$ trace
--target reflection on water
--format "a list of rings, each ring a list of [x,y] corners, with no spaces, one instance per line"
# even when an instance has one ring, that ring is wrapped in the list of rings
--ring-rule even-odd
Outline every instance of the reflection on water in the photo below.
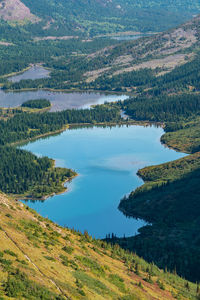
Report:
[[[95,104],[102,104],[105,102],[112,102],[120,100],[124,100],[129,97],[125,95],[114,95],[95,93],[84,93],[76,92],[72,93],[62,92],[53,92],[45,90],[30,91],[18,92],[5,92],[0,89],[0,107],[14,107],[21,106],[22,103],[28,100],[44,98],[49,100],[52,105],[51,110],[52,112],[56,111],[60,111],[66,109],[72,109],[87,108]]]

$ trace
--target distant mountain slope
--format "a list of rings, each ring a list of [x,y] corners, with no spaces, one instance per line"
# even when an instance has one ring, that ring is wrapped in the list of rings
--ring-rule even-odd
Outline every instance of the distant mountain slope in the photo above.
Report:
[[[105,43],[106,39],[90,39],[90,42],[85,42],[79,41],[79,49],[71,46],[76,42],[72,40],[68,42],[72,50],[64,59],[63,52],[65,48],[61,51],[63,44],[60,47],[59,42],[52,44],[46,40],[41,52],[45,54],[44,46],[49,45],[48,51],[54,49],[51,56],[46,54],[43,61],[52,71],[50,79],[31,82],[23,82],[15,84],[8,82],[5,83],[4,88],[11,89],[30,88],[40,86],[46,88],[50,87],[64,89],[76,88],[113,91],[130,92],[140,92],[141,88],[149,89],[158,84],[164,88],[165,84],[173,79],[180,78],[177,74],[182,72],[186,82],[184,88],[187,90],[198,88],[197,84],[190,78],[192,76],[197,78],[199,65],[198,61],[200,40],[200,15],[185,23],[165,32],[135,40],[118,43],[110,41],[105,44],[106,47],[100,47]],[[22,61],[30,57],[30,51],[21,58]],[[41,41],[32,45],[37,48],[41,45]],[[99,46],[93,52],[94,46],[97,41]],[[59,45],[59,51],[54,47]],[[90,51],[87,51],[87,47],[90,47]],[[188,71],[183,69],[187,66]],[[193,71],[193,75],[188,73]],[[33,52],[33,60],[35,58]],[[93,48],[91,47],[93,42]]]
[[[188,64],[194,64],[199,52],[200,38],[200,16],[197,16],[190,21],[171,30],[148,37],[142,38],[135,41],[129,41],[101,49],[101,50],[88,55],[84,58],[85,72],[81,78],[89,88],[104,90],[126,91],[128,92],[135,91],[142,86],[148,88],[154,86],[157,77],[164,84],[165,77],[173,71],[178,73],[178,67]],[[192,88],[192,84],[188,83],[188,87]],[[196,67],[198,69],[198,62]]]
[[[36,81],[25,81],[18,83],[12,83],[2,79],[4,84],[4,89],[16,89],[41,87],[45,88],[66,89],[74,88],[100,90],[128,92],[140,92],[141,88],[147,89],[151,89],[157,85],[161,88],[170,88],[170,82],[177,79],[180,81],[180,73],[182,73],[182,80],[181,87],[184,84],[185,91],[198,90],[198,80],[199,59],[200,55],[199,51],[200,41],[200,15],[185,23],[165,32],[130,41],[120,43],[110,39],[100,38],[87,39],[79,38],[67,40],[67,36],[61,38],[56,40],[51,36],[45,38],[39,37],[33,39],[34,43],[27,43],[25,39],[28,38],[27,32],[24,41],[26,47],[22,47],[22,42],[6,49],[3,45],[0,49],[0,54],[2,61],[1,73],[2,75],[17,71],[27,66],[31,63],[44,62],[46,66],[52,70],[50,78]],[[17,61],[17,67],[12,69],[12,64]],[[4,64],[5,60],[8,62],[5,69]],[[180,82],[175,86],[180,86]],[[17,35],[13,32],[14,37]]]
[[[151,31],[162,31],[174,26],[192,17],[192,15],[198,13],[200,10],[200,5],[199,1],[183,0],[168,1],[158,0],[153,1],[141,0],[134,1],[114,0],[81,0],[77,1],[69,0],[68,1],[62,0],[57,1],[53,0],[42,0],[38,3],[33,0],[22,0],[34,13],[42,18],[52,18],[57,22],[67,23],[70,21],[74,30],[80,30],[92,35],[131,30],[144,32]]]
[[[157,0],[152,1],[142,0],[133,1],[115,0],[80,0],[76,1],[72,0],[43,0],[39,1],[31,0],[4,0],[0,2],[0,17],[4,20],[10,20],[15,21],[28,20],[33,22],[38,21],[38,16],[41,20],[40,24],[29,29],[30,35],[36,31],[40,35],[65,35],[72,34],[96,36],[96,35],[128,31],[151,32],[159,32],[175,26],[189,19],[195,14],[200,13],[200,5],[199,1],[186,0],[182,1],[178,0],[171,1]]]

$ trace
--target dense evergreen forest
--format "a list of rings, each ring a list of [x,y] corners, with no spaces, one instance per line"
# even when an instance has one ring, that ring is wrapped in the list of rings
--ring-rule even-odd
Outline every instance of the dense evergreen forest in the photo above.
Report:
[[[46,157],[39,158],[31,153],[29,152],[14,148],[15,147],[1,147],[1,155],[0,168],[1,172],[0,179],[0,183],[1,191],[8,194],[20,194],[27,197],[36,198],[42,198],[47,195],[57,192],[63,191],[63,182],[67,180],[72,178],[75,174],[72,170],[63,168],[54,168],[54,164],[52,160]]]
[[[165,69],[157,68],[153,70],[149,68],[144,68],[137,70],[126,72],[116,75],[110,73],[98,76],[95,80],[88,82],[84,74],[105,68],[110,68],[125,50],[127,55],[134,55],[131,48],[134,46],[139,48],[139,42],[127,42],[121,45],[116,46],[106,55],[95,58],[90,58],[92,48],[95,44],[98,50],[101,43],[99,39],[93,40],[93,46],[87,47],[79,47],[82,42],[74,40],[72,41],[69,52],[65,54],[65,58],[56,60],[52,60],[52,55],[61,55],[64,47],[71,43],[65,42],[52,45],[51,50],[46,51],[45,42],[39,44],[39,47],[35,53],[35,47],[28,48],[29,54],[26,58],[19,57],[20,64],[14,59],[6,58],[2,48],[2,59],[6,60],[9,64],[4,65],[0,71],[2,75],[11,71],[18,71],[24,67],[28,66],[31,61],[37,62],[44,61],[46,66],[51,69],[51,77],[34,80],[23,80],[14,83],[6,80],[3,76],[0,80],[3,84],[3,89],[15,90],[37,88],[74,89],[89,90],[87,89],[126,92],[130,90],[138,94],[145,90],[148,90],[147,95],[157,96],[162,93],[193,92],[198,91],[200,87],[199,84],[200,80],[199,76],[200,72],[200,55],[199,50],[192,49],[195,54],[193,58],[184,64],[176,67],[170,72],[165,73],[160,76],[156,76]],[[112,47],[116,43],[113,40],[101,39],[105,46]],[[79,48],[79,54],[71,57],[71,50]],[[156,47],[154,42],[153,48],[149,47],[148,51],[155,51]],[[141,56],[147,51],[146,48],[139,52]],[[40,55],[37,56],[37,51],[40,51]],[[15,55],[15,49],[11,55]],[[7,53],[10,57],[10,49]],[[0,58],[1,56],[1,45],[0,47]],[[138,54],[136,51],[136,61]],[[10,66],[15,69],[10,70]],[[37,61],[34,56],[38,57]],[[147,41],[151,41],[148,37]],[[129,54],[129,47],[131,54]]]
[[[93,36],[111,33],[115,33],[124,31],[159,32],[175,26],[189,19],[200,11],[200,6],[198,1],[185,0],[183,1],[177,0],[165,2],[161,0],[150,1],[144,0],[131,1],[115,0],[111,1],[103,0],[98,1],[96,0],[91,1],[87,0],[76,1],[68,0],[69,1],[60,0],[59,4],[54,0],[42,0],[38,3],[33,0],[21,0],[39,20],[35,23],[27,22],[29,20],[22,21],[19,27],[14,18],[13,20],[18,36],[20,31],[30,36],[64,36],[68,35],[89,36]],[[2,21],[2,26],[4,30],[13,32],[15,30],[12,22],[8,22]]]
[[[2,39],[12,43],[7,46],[0,44],[0,76],[8,74],[14,72],[18,72],[27,67],[33,63],[46,63],[46,66],[51,67],[58,65],[60,65],[60,70],[65,69],[65,65],[69,62],[69,60],[72,64],[74,59],[79,61],[79,56],[86,55],[98,50],[103,47],[104,47],[119,43],[117,41],[105,38],[95,38],[89,42],[85,41],[85,42],[81,39],[75,38],[67,40],[57,40],[53,41],[49,40],[29,40],[29,36],[22,31],[18,39],[17,29],[14,27],[13,31],[9,32],[6,30],[1,33]],[[16,41],[12,42],[15,37],[17,37]],[[5,78],[1,78],[1,82],[5,80]]]
[[[55,132],[62,129],[64,125],[71,124],[89,124],[113,122],[117,122],[121,120],[119,109],[113,108],[108,109],[103,106],[98,106],[93,109],[77,110],[67,110],[59,112],[55,112],[51,113],[46,112],[41,114],[35,113],[26,113],[22,111],[18,110],[18,113],[11,118],[10,118],[5,122],[4,120],[0,120],[0,145],[6,145],[20,141],[27,140],[48,133]]]
[[[172,96],[163,95],[155,97],[149,96],[142,96],[127,100],[120,104],[121,108],[132,118],[136,120],[146,120],[160,122],[172,122],[176,121],[177,123],[181,121],[186,121],[184,120],[190,118],[194,118],[199,115],[200,109],[200,95],[196,94],[183,93],[183,94],[172,95]],[[180,128],[181,123],[177,124],[178,128]],[[168,126],[168,131],[170,130]]]
[[[52,87],[56,86],[55,81],[61,82],[63,75],[63,81],[68,81],[72,76],[72,81],[81,81],[79,74],[83,75],[85,71],[89,71],[92,67],[105,66],[111,58],[105,56],[100,59],[98,58],[88,65],[87,56],[85,60],[82,56],[119,42],[106,38],[97,38],[101,35],[116,33],[125,31],[154,32],[159,32],[177,25],[190,18],[200,10],[199,1],[184,0],[184,5],[178,0],[164,4],[163,1],[157,0],[153,2],[145,1],[118,1],[107,2],[109,1],[81,1],[77,2],[71,1],[59,1],[59,5],[53,0],[43,0],[38,3],[28,0],[23,0],[24,4],[32,10],[30,11],[40,18],[40,22],[32,23],[27,21],[20,23],[0,19],[0,76],[14,72],[18,72],[25,68],[31,63],[43,62],[54,70],[64,70],[64,73],[59,80],[55,73],[54,79],[51,84]],[[62,40],[42,40],[42,38],[49,37],[65,37],[69,37]],[[75,79],[73,80],[73,73],[76,73]],[[69,88],[67,87],[62,84],[62,88]],[[1,77],[1,82],[5,81]]]
[[[46,99],[39,99],[35,100],[29,100],[25,102],[20,106],[22,107],[33,108],[40,109],[48,107],[52,106],[51,105],[50,101]]]
[[[194,91],[199,89],[199,51],[200,33],[199,18],[197,17],[181,27],[159,34],[132,41],[121,42],[107,37],[97,37],[91,38],[72,36],[68,39],[59,40],[54,36],[55,40],[44,40],[36,36],[30,37],[26,30],[22,30],[18,33],[16,28],[12,27],[10,33],[3,20],[2,40],[11,43],[6,46],[0,43],[0,81],[5,89],[17,90],[27,88],[79,89],[84,90],[90,89],[141,93],[142,90],[146,90],[153,95],[157,95],[163,92]],[[14,72],[18,72],[27,67],[32,63],[42,63],[51,70],[50,78],[31,80],[24,80],[14,83],[8,81],[4,75]],[[174,57],[174,65],[179,56],[184,56],[184,64],[179,64],[169,72],[168,67],[164,67],[162,63],[155,68],[148,67],[148,62],[155,60],[169,60]],[[146,67],[137,68],[139,63],[143,64],[147,63]],[[90,76],[90,72],[98,73],[94,77]]]
[[[200,174],[200,165],[199,152],[183,159],[165,164],[160,166],[152,167],[140,170],[139,175],[145,180],[145,184],[134,192],[132,192],[128,198],[121,201],[119,208],[127,215],[145,219],[153,226],[147,225],[139,230],[140,234],[133,238],[121,240],[119,244],[129,249],[134,249],[147,260],[156,262],[161,267],[166,267],[170,270],[176,270],[177,273],[193,281],[199,281],[199,255],[200,251],[199,218],[199,213],[200,207],[199,198],[200,190],[199,186]]]
[[[199,94],[200,70],[199,37],[200,37],[199,20],[193,22],[187,28],[196,32],[193,38],[197,40],[196,44],[192,44],[187,48],[178,48],[176,39],[171,49],[177,49],[177,55],[184,55],[185,63],[170,70],[163,67],[151,68],[132,69],[128,72],[121,72],[128,61],[123,59],[124,54],[133,64],[145,63],[152,59],[161,59],[166,56],[161,52],[164,43],[172,42],[175,37],[166,38],[167,33],[132,42],[125,42],[121,43],[107,38],[88,38],[87,34],[93,36],[100,33],[105,34],[112,31],[131,30],[137,30],[130,24],[125,24],[121,27],[118,19],[115,24],[105,15],[104,31],[98,26],[93,26],[92,20],[96,18],[96,12],[91,16],[90,23],[84,20],[81,24],[82,29],[88,28],[88,32],[68,40],[46,40],[34,39],[43,35],[40,31],[40,24],[26,24],[22,27],[12,27],[2,20],[2,39],[12,43],[8,46],[0,45],[0,80],[3,85],[3,89],[18,90],[28,88],[41,88],[121,91],[131,93],[130,99],[118,103],[99,106],[89,110],[68,110],[54,113],[42,112],[37,114],[32,112],[33,102],[27,104],[30,110],[26,112],[21,109],[0,111],[0,133],[1,161],[0,189],[6,193],[21,194],[32,197],[39,197],[63,190],[62,182],[76,174],[72,170],[54,168],[51,160],[47,158],[38,158],[32,154],[15,148],[16,143],[60,131],[69,124],[92,124],[102,123],[106,124],[120,122],[120,108],[129,116],[130,120],[162,122],[166,133],[161,139],[163,143],[178,150],[194,154],[179,161],[141,170],[138,174],[145,180],[145,184],[127,197],[122,200],[119,207],[121,211],[130,217],[140,217],[153,224],[140,228],[140,234],[131,238],[118,239],[114,237],[108,240],[136,252],[149,261],[154,262],[163,268],[169,269],[193,281],[200,281],[199,272],[200,243],[199,230],[199,184],[200,174],[199,170],[200,132],[200,98]],[[17,72],[33,63],[43,62],[51,71],[51,77],[37,80],[24,80],[15,83],[9,82],[5,76],[12,72]],[[62,28],[55,16],[55,22],[46,30],[46,35],[61,35],[67,32],[71,34],[69,23],[65,23]],[[150,14],[155,17],[149,9],[148,16],[140,29],[143,32],[156,29],[158,25],[151,22],[153,26],[149,27]],[[194,12],[198,5],[194,2],[184,1],[189,11]],[[24,0],[24,4],[29,4],[34,13],[39,15],[33,1]],[[159,19],[168,7],[166,3],[159,6]],[[100,70],[100,75],[89,80],[86,74]],[[78,24],[73,11],[70,19],[75,29]],[[57,7],[57,15],[61,14],[66,1],[62,1],[62,5]],[[45,12],[45,2],[41,0],[40,5],[41,12]],[[178,1],[173,9],[178,15],[178,6],[182,3]],[[101,74],[101,69],[107,69],[107,74]],[[80,17],[84,17],[85,11],[81,11]],[[187,37],[181,37],[180,45]],[[141,2],[137,0],[138,10]],[[40,102],[38,109],[44,106]],[[53,13],[53,6],[48,9]],[[183,18],[187,17],[182,10]],[[165,27],[166,19],[162,19]],[[29,36],[30,29],[33,35]],[[170,12],[164,16],[169,17]],[[46,25],[46,20],[41,24]],[[152,4],[152,10],[156,7]],[[117,64],[120,57],[121,61]]]

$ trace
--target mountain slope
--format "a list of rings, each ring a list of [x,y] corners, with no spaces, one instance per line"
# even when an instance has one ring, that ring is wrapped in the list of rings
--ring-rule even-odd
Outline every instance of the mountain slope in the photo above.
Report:
[[[197,14],[200,10],[200,6],[198,1],[192,1],[188,0],[182,1],[177,0],[167,2],[162,0],[150,1],[143,1],[139,0],[135,1],[113,0],[91,0],[71,1],[60,0],[59,2],[54,0],[42,0],[39,4],[32,0],[23,0],[24,3],[37,15],[44,19],[51,18],[58,22],[64,23],[72,22],[73,28],[76,32],[80,30],[91,35],[104,34],[113,32],[126,31],[130,30],[143,32],[156,31],[162,31],[174,26],[192,17],[193,14]]]
[[[71,53],[65,53],[65,59],[61,50],[64,49],[64,42],[59,46],[58,41],[51,44],[47,41],[40,42],[35,42],[34,47],[41,47],[42,53],[44,53],[44,61],[48,67],[52,70],[50,78],[33,82],[25,81],[15,84],[7,82],[4,88],[11,89],[30,88],[40,86],[48,88],[49,87],[57,89],[68,89],[72,88],[100,90],[128,92],[136,92],[140,93],[141,89],[153,89],[158,83],[160,88],[168,87],[172,81],[181,78],[184,83],[184,88],[188,91],[198,89],[198,72],[196,71],[199,67],[200,24],[200,15],[190,21],[182,25],[168,31],[151,36],[141,38],[137,40],[118,43],[110,41],[110,46],[107,39],[93,39],[91,42],[79,41],[79,49],[77,48],[74,40],[70,40]],[[30,62],[30,52],[34,50],[31,44],[32,49],[23,55],[21,62],[28,57]],[[95,45],[98,43],[99,47],[97,51],[92,51],[91,44]],[[55,51],[55,55],[49,55],[50,49]],[[100,46],[107,41],[106,47],[100,49]],[[45,46],[49,45],[48,52]],[[174,86],[179,87],[180,83],[178,84]],[[32,59],[35,59],[33,54]],[[75,47],[72,48],[73,43]]]
[[[36,213],[21,203],[9,199],[1,193],[0,198],[0,236],[1,240],[0,247],[0,295],[5,299],[15,298],[42,299],[136,299],[156,299],[165,300],[174,299],[178,297],[183,300],[186,299],[196,299],[196,288],[195,284],[189,283],[175,275],[163,272],[153,265],[149,265],[136,256],[125,251],[116,246],[112,247],[103,242],[94,240],[86,233],[83,235],[68,229],[62,228],[47,219],[42,218]]]
[[[103,80],[109,84],[110,81],[119,81],[118,75],[126,75],[131,77],[131,73],[135,71],[149,69],[153,71],[153,75],[160,76],[170,72],[178,66],[186,64],[189,61],[193,60],[196,54],[195,48],[199,48],[200,37],[200,18],[199,16],[186,23],[169,31],[148,37],[139,39],[136,41],[130,41],[108,48],[102,49],[102,50],[87,56],[88,63],[91,70],[83,75],[88,83],[93,82],[99,77],[104,76]],[[96,85],[100,84],[102,80],[96,81]],[[151,86],[153,83],[151,77]]]
[[[29,28],[29,34],[32,35],[36,29],[39,35],[65,35],[72,34],[96,36],[95,35],[121,32],[125,31],[156,32],[165,30],[191,18],[195,14],[200,13],[200,8],[199,1],[184,0],[168,1],[158,0],[154,1],[140,0],[135,1],[113,0],[81,0],[77,1],[69,0],[61,0],[57,1],[53,0],[43,0],[39,1],[29,0],[1,0],[0,16],[3,20],[20,21],[25,21],[38,22],[40,23]]]

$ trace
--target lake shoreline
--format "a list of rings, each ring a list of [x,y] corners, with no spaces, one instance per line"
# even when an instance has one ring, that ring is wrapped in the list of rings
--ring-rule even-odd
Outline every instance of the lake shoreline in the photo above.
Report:
[[[45,133],[35,137],[20,141],[15,141],[17,142],[7,144],[7,146],[15,146],[22,145],[47,137],[53,136],[61,133],[65,131],[65,130],[72,129],[76,127],[99,127],[103,126],[107,127],[124,126],[124,125],[131,126],[131,125],[142,126],[147,127],[152,125],[164,128],[164,123],[158,122],[144,121],[128,120],[130,121],[115,122],[105,123],[105,122],[93,124],[91,123],[81,123],[67,124],[62,128],[53,132],[51,132]]]
[[[14,72],[0,76],[0,78],[7,78],[16,76],[20,75],[29,70],[33,67],[36,66],[44,68],[46,70],[51,71],[51,69],[46,67],[44,67],[42,63],[31,63],[30,65],[25,68],[19,71]]]
[[[117,91],[101,90],[89,89],[85,90],[77,88],[69,89],[64,89],[46,88],[32,88],[14,89],[3,89],[1,88],[5,93],[10,92],[15,93],[36,91],[40,90],[41,91],[58,92],[69,93],[96,93],[108,95],[122,95],[133,96],[135,95],[131,92],[125,92],[127,91],[121,92]],[[0,86],[3,86],[3,84],[0,84]]]
[[[60,190],[56,192],[54,191],[48,194],[44,195],[40,197],[30,195],[26,194],[30,192],[27,192],[23,194],[10,194],[11,197],[15,198],[15,200],[26,201],[44,201],[53,196],[65,193],[68,191],[68,188],[64,185],[68,182],[70,182],[76,177],[80,175],[74,171],[74,174],[71,176],[60,182]],[[55,169],[56,168],[56,161],[54,158],[51,169],[52,168]],[[59,167],[58,168],[62,169],[66,169],[67,168],[63,168]]]
[[[70,182],[79,175],[77,172],[76,174],[70,177],[64,181],[62,182],[63,190],[61,190],[58,192],[53,192],[47,195],[39,197],[35,197],[23,194],[19,195],[11,194],[8,195],[16,200],[21,201],[42,201],[42,202],[47,200],[47,199],[56,195],[59,195],[68,192],[68,188],[64,185],[68,182]],[[55,164],[55,161],[54,162]]]
[[[0,76],[0,78],[8,78],[14,76],[20,75],[27,71],[31,68],[30,64],[29,66],[20,71],[18,71],[7,74]]]
[[[160,142],[160,138],[163,133],[163,128],[150,127],[146,128],[142,125],[146,124],[137,123],[128,125],[137,125],[126,128],[126,122],[120,129],[119,122],[113,129],[109,128],[97,128],[99,124],[87,124],[97,129],[91,130],[83,129],[85,124],[77,124],[80,128],[68,134],[69,130],[62,136],[53,138],[49,141],[38,141],[38,146],[27,145],[22,149],[48,156],[61,161],[61,166],[65,166],[77,170],[78,173],[83,175],[75,184],[75,190],[72,179],[72,184],[74,192],[68,194],[66,190],[61,191],[62,196],[55,197],[51,198],[43,203],[29,203],[30,207],[37,210],[43,216],[47,214],[49,218],[62,226],[66,223],[64,218],[71,229],[74,225],[78,230],[86,229],[96,236],[96,234],[103,239],[106,233],[113,232],[118,236],[133,236],[138,228],[145,226],[142,224],[132,228],[131,224],[138,224],[134,218],[129,220],[117,209],[120,200],[125,194],[130,193],[138,187],[143,185],[144,181],[136,175],[137,171],[146,166],[163,163],[169,160],[177,159],[182,154],[176,154],[162,147]],[[101,214],[104,209],[97,212],[95,202],[97,202],[99,207],[106,207],[105,229],[99,228],[96,233],[93,227],[93,218],[97,228],[101,220],[91,217],[87,227],[87,217],[82,217],[79,221],[75,219],[75,223],[69,220],[75,215],[76,208],[81,211],[81,215],[86,210],[90,211],[94,204],[95,210],[95,214]],[[100,145],[104,139],[104,131],[108,149],[112,145],[113,150],[112,154],[106,151],[102,153],[98,146],[94,154],[94,150],[93,146]],[[112,210],[113,226],[107,225],[109,221],[108,217],[110,204],[107,198],[113,199]],[[86,156],[86,167],[88,159],[89,165],[85,172],[85,162],[83,163],[86,152],[81,150],[85,148],[88,143],[86,139],[91,142],[89,152]],[[125,180],[125,186],[118,183],[118,187],[113,194],[109,187],[113,184],[112,180],[116,182]],[[90,192],[95,188],[98,181],[97,186],[104,186],[103,191],[95,194],[97,192]],[[62,147],[58,145],[62,145],[67,150],[56,152],[56,148]],[[154,145],[159,153],[155,156],[153,149]],[[118,141],[120,135],[115,133],[121,133],[123,142]],[[77,149],[79,138],[81,136],[80,149]],[[124,224],[120,229],[115,221]],[[71,150],[67,151],[68,145],[71,145]],[[77,127],[74,123],[70,128]],[[139,147],[144,147],[141,152]],[[145,147],[144,144],[152,146]],[[116,146],[121,144],[120,148]],[[44,200],[48,198],[47,194]],[[78,221],[77,228],[75,225]],[[93,169],[95,173],[93,177]],[[83,226],[81,222],[85,222]],[[99,233],[103,230],[103,234]],[[107,138],[111,135],[112,138]],[[135,145],[138,141],[138,146]],[[57,205],[59,207],[56,211]]]

